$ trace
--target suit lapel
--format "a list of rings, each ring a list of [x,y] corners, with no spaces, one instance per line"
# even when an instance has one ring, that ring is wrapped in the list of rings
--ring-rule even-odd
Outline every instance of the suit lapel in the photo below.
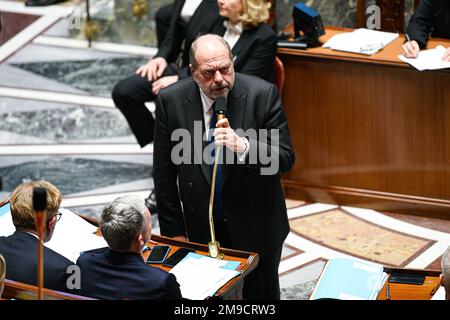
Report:
[[[244,30],[236,43],[232,49],[233,58],[234,57],[236,57],[236,59],[238,58],[241,52],[244,48],[248,47],[248,38],[249,38],[251,34],[253,29],[248,29]]]
[[[188,95],[185,101],[184,106],[187,124],[187,127],[190,133],[191,137],[191,146],[193,151],[194,157],[194,163],[201,163],[201,168],[207,182],[211,185],[210,167],[203,160],[203,151],[207,144],[207,141],[203,141],[203,137],[205,133],[202,103],[198,86],[194,82],[192,89]],[[201,137],[197,136],[199,135],[198,125],[201,125]],[[197,123],[197,131],[196,133],[195,124]],[[200,142],[199,139],[202,139]]]

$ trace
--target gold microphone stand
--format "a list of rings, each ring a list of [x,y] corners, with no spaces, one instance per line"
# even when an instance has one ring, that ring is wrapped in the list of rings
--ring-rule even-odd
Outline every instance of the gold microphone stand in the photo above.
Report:
[[[208,244],[209,256],[216,259],[223,259],[223,255],[220,249],[220,243],[216,240],[215,235],[214,222],[213,213],[213,209],[215,190],[215,186],[217,171],[218,162],[221,150],[222,150],[222,145],[216,146],[215,160],[213,170],[211,187],[211,191],[209,205],[209,219],[211,236],[211,240]],[[217,114],[217,121],[224,118],[224,114]]]

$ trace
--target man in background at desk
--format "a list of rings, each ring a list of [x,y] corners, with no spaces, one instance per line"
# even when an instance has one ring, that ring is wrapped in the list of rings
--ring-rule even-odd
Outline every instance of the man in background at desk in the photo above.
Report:
[[[109,248],[99,249],[84,253],[78,258],[77,263],[81,269],[81,289],[79,294],[98,299],[112,299],[116,300],[129,299],[164,300],[181,299],[181,292],[175,276],[163,270],[147,265],[142,255],[142,250],[151,237],[151,227],[150,212],[146,207],[143,199],[135,196],[123,196],[116,199],[104,207],[99,223],[102,234],[108,244]]]
[[[441,261],[442,273],[440,277],[441,277],[441,284],[445,289],[445,298],[446,300],[450,300],[450,246],[449,246],[442,256]]]
[[[33,209],[33,189],[38,187],[43,188],[47,191],[47,219],[45,227],[44,240],[45,243],[51,239],[57,223],[61,215],[58,211],[62,200],[61,192],[53,185],[46,181],[34,181],[21,184],[15,188],[10,199],[11,212],[12,220],[16,230],[13,234],[7,237],[0,237],[0,253],[4,256],[6,263],[6,278],[10,280],[16,281],[32,285],[37,285],[38,247],[39,240],[37,235],[35,221],[35,212]],[[69,266],[74,265],[71,261],[51,249],[43,246],[44,284],[44,288],[69,292],[66,281],[68,276],[67,271]]]
[[[425,49],[430,35],[436,37],[446,38],[450,39],[450,1],[446,0],[422,0],[416,10],[409,23],[407,30],[407,34],[410,38],[402,47],[404,56],[408,58],[415,58],[421,49]],[[442,58],[443,61],[450,61],[450,46]]]

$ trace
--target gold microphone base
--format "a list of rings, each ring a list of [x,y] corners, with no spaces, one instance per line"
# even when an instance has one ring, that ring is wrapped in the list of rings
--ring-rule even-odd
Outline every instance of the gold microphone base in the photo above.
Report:
[[[220,243],[216,241],[212,241],[208,243],[209,256],[216,259],[223,259],[224,255],[220,252]]]

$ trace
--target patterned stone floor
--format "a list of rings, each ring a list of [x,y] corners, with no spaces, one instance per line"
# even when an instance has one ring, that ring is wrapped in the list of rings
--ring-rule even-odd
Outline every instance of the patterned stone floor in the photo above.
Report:
[[[4,190],[0,192],[0,201],[20,182],[29,179],[47,179],[53,182],[62,190],[64,197],[63,206],[79,213],[97,217],[103,205],[121,194],[130,193],[146,197],[154,184],[150,176],[152,168],[152,146],[141,150],[130,132],[124,118],[114,107],[109,92],[117,80],[132,73],[137,66],[148,58],[153,49],[131,46],[109,44],[88,49],[85,42],[77,42],[67,29],[67,20],[71,13],[69,3],[46,10],[17,7],[18,1],[0,1],[0,12],[9,11],[39,14],[33,29],[25,27],[0,48],[0,175],[3,179]],[[440,256],[450,243],[450,221],[323,204],[287,200],[291,231],[285,242],[279,269],[282,299],[303,300],[308,298],[327,260],[337,257],[353,257],[382,264],[412,268],[440,268]],[[152,217],[155,233],[159,232],[156,214]]]

